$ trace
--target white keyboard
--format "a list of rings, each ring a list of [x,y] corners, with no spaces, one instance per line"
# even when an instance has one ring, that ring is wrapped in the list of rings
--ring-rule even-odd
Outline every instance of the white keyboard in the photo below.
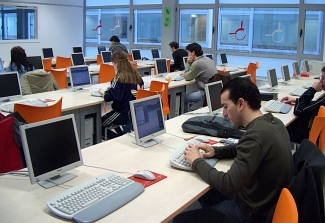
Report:
[[[296,96],[300,96],[307,90],[302,88],[301,88],[297,88],[290,91],[291,96],[292,95]]]
[[[150,87],[150,82],[144,82],[144,89],[149,89]]]
[[[92,96],[100,97],[104,96],[100,93],[99,89],[92,89],[89,91]]]
[[[184,80],[184,77],[179,75],[179,73],[174,73],[176,74],[168,74],[164,76],[166,80],[169,80],[169,76],[173,81],[179,81]]]
[[[188,144],[192,144],[195,145],[201,143],[201,142],[197,140],[192,139],[190,140],[185,142],[174,151],[170,156],[170,164],[171,166],[176,168],[185,170],[192,171],[191,164],[184,159],[184,151]],[[215,165],[218,161],[218,159],[214,158],[208,158],[204,160],[213,167],[215,166]]]
[[[311,88],[313,83],[311,82],[307,82],[303,84],[303,88],[304,88],[308,89],[310,86]]]
[[[75,220],[77,222],[93,222],[109,214],[135,198],[144,191],[144,186],[141,184],[112,173],[107,173],[91,179],[85,182],[70,188],[61,193],[49,200],[46,204],[50,211],[52,213],[63,218]]]
[[[292,106],[290,104],[286,104],[282,102],[275,100],[269,100],[271,101],[267,101],[265,105],[265,110],[271,112],[278,112],[286,114],[287,113],[291,110]]]
[[[13,101],[2,103],[0,105],[0,110],[1,110],[5,112],[13,112],[14,110],[14,104],[18,103],[21,104],[26,104],[34,106],[44,106],[42,107],[49,105],[45,102],[43,102],[38,99],[25,99],[21,100]]]

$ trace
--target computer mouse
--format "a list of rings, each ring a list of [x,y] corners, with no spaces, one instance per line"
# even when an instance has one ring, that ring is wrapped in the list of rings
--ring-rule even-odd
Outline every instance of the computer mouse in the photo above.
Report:
[[[136,178],[138,178],[146,180],[151,180],[151,181],[156,179],[156,178],[153,173],[152,173],[148,170],[140,170],[136,172],[133,176]]]
[[[197,136],[192,139],[198,140],[198,141],[206,143],[210,141],[209,140],[207,137],[200,135]]]

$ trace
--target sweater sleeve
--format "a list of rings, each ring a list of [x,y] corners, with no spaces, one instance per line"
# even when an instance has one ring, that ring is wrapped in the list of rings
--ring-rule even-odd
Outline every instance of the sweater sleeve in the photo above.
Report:
[[[226,159],[235,158],[237,154],[236,145],[238,144],[232,144],[234,145],[230,145],[218,147],[213,147],[215,152],[215,156],[214,157],[218,159]]]
[[[194,62],[190,64],[188,63],[185,64],[184,78],[186,81],[190,81],[195,79],[197,77],[202,73],[202,70],[200,70],[198,64],[199,66],[198,61],[194,61]]]
[[[316,116],[321,105],[325,105],[325,97],[323,96],[317,100],[316,101],[312,101],[316,92],[317,91],[313,88],[311,87],[306,91],[296,100],[296,104],[294,110],[294,115],[298,116],[307,114],[312,116]]]
[[[122,86],[123,85],[118,82],[117,82],[114,88],[109,88],[109,89],[105,91],[104,98],[104,99],[106,102],[110,102],[114,100],[120,100],[123,96],[122,92],[124,91],[121,88]]]

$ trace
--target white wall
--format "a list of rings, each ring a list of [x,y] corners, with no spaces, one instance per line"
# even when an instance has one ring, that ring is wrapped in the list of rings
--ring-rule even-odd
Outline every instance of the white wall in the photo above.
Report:
[[[72,52],[72,46],[83,46],[83,0],[73,0],[68,1],[64,0],[57,0],[53,1],[49,0],[12,0],[9,2],[3,2],[0,4],[12,3],[25,6],[27,5],[32,6],[36,6],[38,9],[38,36],[37,40],[27,41],[28,40],[6,41],[0,41],[0,56],[7,65],[10,61],[10,51],[13,46],[19,45],[24,48],[28,56],[42,55],[41,48],[52,47],[53,49],[54,56],[69,56]]]

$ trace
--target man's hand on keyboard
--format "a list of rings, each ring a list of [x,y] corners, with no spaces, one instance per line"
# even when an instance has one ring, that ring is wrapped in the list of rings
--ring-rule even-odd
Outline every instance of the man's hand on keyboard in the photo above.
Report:
[[[284,97],[279,101],[287,104],[294,104],[296,101],[296,97],[290,96],[286,96]]]
[[[199,158],[208,157],[213,157],[214,155],[214,149],[209,145],[202,143],[196,145],[190,144],[185,148],[184,153],[184,158],[191,164],[193,163],[195,159]],[[206,151],[202,153],[198,150],[200,149]]]

